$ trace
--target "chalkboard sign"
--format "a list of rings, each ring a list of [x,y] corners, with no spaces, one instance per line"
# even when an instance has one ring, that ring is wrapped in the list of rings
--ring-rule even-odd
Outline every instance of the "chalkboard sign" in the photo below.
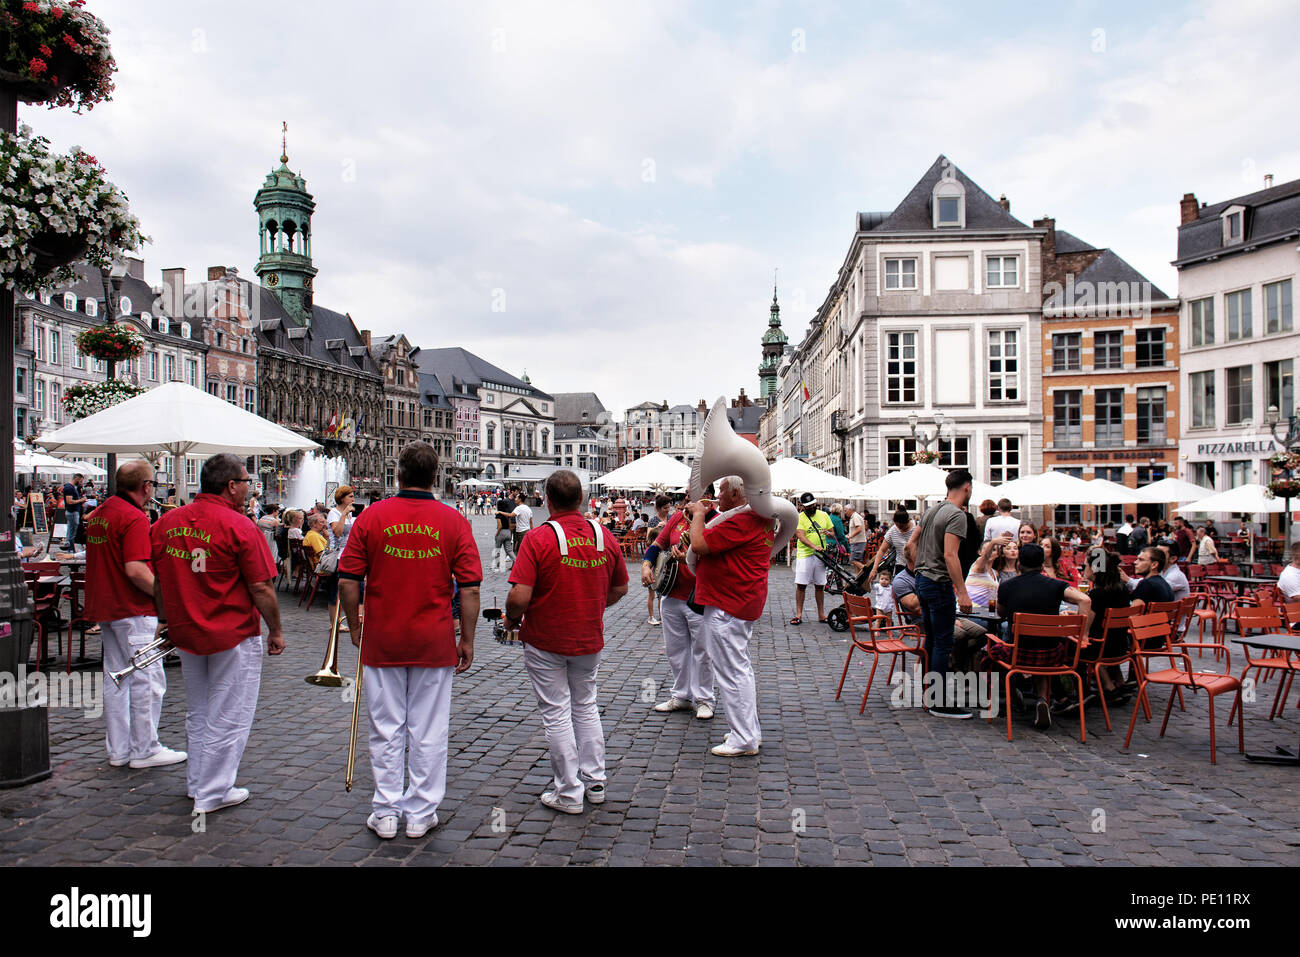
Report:
[[[28,493],[21,520],[19,524],[19,528],[31,528],[37,534],[43,534],[49,531],[47,523],[44,498],[40,492],[33,491]]]

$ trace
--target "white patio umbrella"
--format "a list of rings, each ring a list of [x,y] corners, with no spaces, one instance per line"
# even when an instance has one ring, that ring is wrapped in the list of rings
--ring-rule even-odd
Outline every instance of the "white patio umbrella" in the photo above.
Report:
[[[1118,483],[1103,479],[1086,480],[1088,485],[1100,490],[1105,490],[1111,494],[1126,496],[1124,503],[1110,503],[1113,504],[1129,504],[1144,501],[1138,497],[1137,490]]]
[[[1056,505],[1123,505],[1133,502],[1133,490],[1119,491],[1113,488],[1106,488],[1062,472],[1048,471],[1041,474],[1014,480],[997,487],[997,497],[1007,497],[1016,506]]]
[[[76,463],[72,463],[32,450],[14,453],[14,473],[22,473],[33,472],[62,475],[88,474]]]
[[[1136,489],[1139,502],[1155,504],[1162,504],[1194,501],[1214,495],[1215,491],[1181,479],[1170,477]]]
[[[1285,500],[1281,497],[1268,498],[1264,485],[1254,484],[1244,484],[1242,486],[1179,506],[1177,511],[1184,515],[1191,513],[1205,514],[1210,513],[1280,513],[1285,511]]]
[[[500,482],[486,481],[473,478],[459,482],[459,487],[469,487],[473,488],[484,487],[498,487],[502,484]]]
[[[826,471],[795,458],[779,458],[770,464],[772,493],[783,497],[810,492],[820,498],[841,498],[852,499],[861,498],[862,486],[851,480]]]
[[[128,453],[208,456],[226,451],[239,455],[286,455],[296,451],[321,449],[318,443],[184,383],[171,382],[39,437],[36,441],[51,452],[90,453]]]
[[[946,483],[948,471],[928,463],[920,463],[885,475],[861,487],[859,497],[870,500],[883,500],[924,499],[946,496]],[[972,503],[977,503],[986,499],[996,499],[1000,497],[993,486],[977,480],[972,482]]]
[[[84,475],[89,478],[102,478],[107,476],[107,470],[99,467],[89,462],[82,460],[76,460],[69,464],[75,467],[76,472]]]
[[[663,453],[656,451],[593,479],[592,484],[608,488],[645,490],[687,486],[690,479],[690,467]]]

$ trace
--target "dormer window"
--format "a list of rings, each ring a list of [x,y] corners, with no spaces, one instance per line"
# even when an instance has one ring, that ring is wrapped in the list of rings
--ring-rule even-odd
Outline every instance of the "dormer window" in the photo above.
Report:
[[[181,336],[187,339],[191,338],[191,325],[187,322],[182,322],[181,327]]]
[[[160,316],[157,321],[158,329],[159,333],[169,333],[169,322],[167,317]]]
[[[85,312],[88,317],[96,317],[98,309],[97,300],[88,297],[85,301]]]
[[[1244,235],[1244,220],[1245,208],[1239,205],[1235,205],[1227,208],[1221,215],[1222,225],[1222,244],[1226,246],[1242,242]]]
[[[122,297],[120,300],[120,310],[122,315],[130,315],[132,311],[132,304],[129,297]]]
[[[77,300],[75,294],[68,292],[63,295],[63,308],[67,311],[75,311],[76,309]]]
[[[965,191],[963,185],[956,179],[954,168],[950,166],[945,168],[944,175],[934,188],[932,195],[933,223],[934,228],[963,228],[965,224]]]

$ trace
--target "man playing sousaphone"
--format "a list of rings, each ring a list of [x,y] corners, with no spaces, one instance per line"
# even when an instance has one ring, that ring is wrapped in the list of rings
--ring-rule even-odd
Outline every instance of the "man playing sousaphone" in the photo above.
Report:
[[[684,508],[672,516],[646,551],[642,569],[642,584],[653,585],[655,564],[661,551],[667,549],[677,564],[677,575],[671,591],[662,596],[661,610],[665,649],[673,675],[673,684],[670,697],[653,708],[660,713],[694,709],[696,719],[706,720],[714,716],[714,678],[703,614],[698,605],[693,609],[689,603],[697,580],[685,561],[690,539],[690,520]],[[711,497],[712,486],[704,494]],[[711,511],[705,521],[715,515]]]

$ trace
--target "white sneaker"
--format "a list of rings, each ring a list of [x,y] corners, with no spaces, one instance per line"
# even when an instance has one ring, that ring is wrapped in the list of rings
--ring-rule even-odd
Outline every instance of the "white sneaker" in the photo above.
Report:
[[[586,800],[593,804],[602,804],[605,800],[605,784],[602,782],[592,782],[587,784],[585,790]]]
[[[679,699],[674,696],[665,701],[656,705],[653,710],[657,712],[670,712],[682,710],[689,710],[693,707],[690,701]]]
[[[387,815],[381,818],[371,813],[365,825],[383,839],[391,839],[396,837],[398,826],[398,817],[391,815]]]
[[[148,757],[140,759],[130,759],[129,764],[132,769],[140,769],[166,766],[187,761],[187,753],[183,751],[177,751],[164,747]]]
[[[421,824],[408,816],[406,824],[406,836],[409,838],[422,838],[432,829],[437,827],[439,822],[436,813],[431,818]],[[391,819],[394,821],[394,831],[396,827],[395,819]]]
[[[700,720],[707,720],[713,718],[715,713],[713,707],[708,703],[704,702],[696,705],[695,713],[695,717]]]
[[[716,756],[729,757],[757,755],[759,752],[759,748],[749,749],[743,749],[732,746],[728,741],[711,749],[711,753]]]
[[[200,812],[208,813],[239,805],[248,800],[250,793],[248,789],[235,787],[228,790],[221,803],[214,807]],[[202,809],[195,808],[196,812]]]
[[[652,626],[657,626],[661,624],[661,620],[653,616],[652,616],[648,618],[648,624]]]
[[[584,810],[582,802],[572,803],[564,801],[553,791],[547,791],[542,794],[540,799],[542,804],[556,811],[573,815],[581,814]]]
[[[122,767],[128,765],[130,762],[130,757],[117,759],[113,758],[108,759],[111,767]]]

